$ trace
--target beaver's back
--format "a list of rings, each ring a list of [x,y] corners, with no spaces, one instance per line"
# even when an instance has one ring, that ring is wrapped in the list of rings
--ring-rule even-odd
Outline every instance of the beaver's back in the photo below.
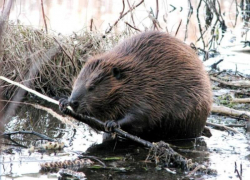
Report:
[[[179,40],[165,33],[152,31],[154,32],[145,32],[128,39],[116,47],[111,51],[94,58],[87,63],[85,69],[85,78],[89,76],[93,77],[106,76],[101,78],[109,81],[101,83],[97,86],[102,86],[102,92],[96,92],[100,100],[101,105],[89,105],[93,111],[97,118],[103,118],[107,120],[114,118],[118,123],[121,118],[123,122],[127,121],[126,126],[122,127],[124,130],[136,135],[149,139],[166,139],[196,137],[200,135],[204,127],[206,120],[211,108],[212,96],[209,78],[201,62],[195,53],[190,47]],[[112,77],[109,73],[114,67],[120,70],[122,78],[116,79]],[[133,116],[133,120],[131,120],[130,116]],[[99,74],[95,73],[102,72]]]

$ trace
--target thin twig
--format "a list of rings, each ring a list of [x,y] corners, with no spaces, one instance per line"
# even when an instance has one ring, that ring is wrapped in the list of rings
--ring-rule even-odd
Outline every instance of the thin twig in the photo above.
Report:
[[[134,27],[130,24],[127,22],[124,23],[133,29],[140,32],[142,31],[138,29],[139,28]]]
[[[201,27],[201,23],[199,17],[199,11],[201,4],[202,0],[200,0],[197,8],[197,17],[199,30],[200,32],[203,45],[203,49],[205,49],[205,42],[203,36],[202,28]]]
[[[188,25],[190,21],[190,19],[193,13],[193,8],[190,0],[189,1],[189,9],[188,16],[186,24],[185,36],[184,40],[185,42],[188,36]]]
[[[123,6],[123,8],[120,14],[120,18],[121,18],[124,12],[125,8],[125,4],[124,0],[122,0]]]
[[[26,146],[21,144],[10,138],[3,137],[6,139],[7,139],[13,143],[15,144],[8,144],[8,145],[21,147],[24,148],[29,148]]]
[[[171,4],[170,5],[173,9],[170,11],[168,12],[170,13],[176,10],[176,7]]]
[[[177,35],[180,27],[182,23],[182,18],[181,20],[176,31],[175,36]]]
[[[242,174],[240,174],[237,168],[237,163],[235,161],[235,174],[236,172],[240,180],[242,180]],[[242,169],[242,166],[241,167]],[[241,171],[241,173],[242,173],[242,172]]]
[[[71,57],[68,53],[63,47],[58,40],[54,37],[53,38],[60,47],[63,52],[64,52],[71,62],[74,68],[72,69],[76,69],[72,58]]]
[[[120,16],[116,22],[111,26],[109,28],[105,33],[107,34],[110,33],[114,26],[116,26],[119,21],[130,12],[139,6],[145,1],[143,0],[141,0],[138,4],[132,7],[133,8],[127,11],[128,12],[123,13],[125,7],[123,7],[123,9],[121,13],[120,12]]]
[[[240,134],[240,132],[230,127],[224,125],[218,124],[207,122],[206,121],[206,125],[216,127],[222,129],[223,129],[234,132],[235,133]]]
[[[159,4],[158,0],[156,0],[156,12],[155,19],[158,19],[159,9]]]
[[[247,126],[243,124],[228,124],[224,126],[231,127],[238,127],[245,128]]]
[[[34,131],[14,131],[12,132],[7,132],[0,135],[0,137],[5,137],[3,138],[9,137],[11,140],[10,136],[12,135],[21,134],[29,134],[37,136],[41,138],[43,139],[41,140],[44,140],[53,141],[51,142],[55,141],[55,140],[47,136]]]
[[[42,140],[54,141],[56,140],[52,139],[45,135],[38,133],[34,131],[14,131],[12,132],[6,132],[1,134],[0,137],[0,138],[4,138],[14,143],[13,145],[19,146],[24,148],[28,148],[28,147],[21,144],[11,138],[12,135],[21,134],[29,134],[37,136],[41,138],[42,138]]]
[[[76,45],[74,45],[71,57],[72,61],[74,61],[75,53],[75,51]]]
[[[45,14],[44,11],[43,0],[41,0],[42,13],[45,27],[46,33],[48,33],[47,25],[46,20]]]
[[[91,18],[90,25],[90,31],[92,31],[93,22],[93,18]]]
[[[134,27],[136,26],[135,23],[132,11],[132,8],[130,4],[129,0],[127,0],[128,5],[131,11],[130,15],[131,13],[131,17]]]

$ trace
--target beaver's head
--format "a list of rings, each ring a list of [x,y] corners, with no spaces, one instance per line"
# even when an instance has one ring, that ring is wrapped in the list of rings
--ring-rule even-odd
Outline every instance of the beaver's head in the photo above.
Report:
[[[109,62],[101,58],[95,58],[88,61],[83,68],[75,81],[71,95],[69,99],[69,103],[72,108],[76,112],[80,114],[85,114],[93,116],[100,119],[104,120],[108,118],[116,119],[120,116],[122,110],[120,110],[121,106],[119,101],[123,95],[122,88],[124,83],[125,77],[122,71],[119,66],[113,65]]]

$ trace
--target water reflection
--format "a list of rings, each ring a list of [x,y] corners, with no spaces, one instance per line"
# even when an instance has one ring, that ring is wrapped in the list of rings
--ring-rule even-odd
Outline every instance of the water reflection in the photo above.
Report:
[[[61,121],[49,114],[45,111],[37,109],[29,105],[22,105],[22,107],[18,109],[15,116],[12,117],[9,122],[5,126],[5,132],[22,131],[34,131],[47,136],[53,139],[58,140],[65,143],[70,149],[79,150],[84,152],[88,147],[94,143],[98,143],[102,142],[102,135],[97,133],[89,128],[87,125],[80,123],[76,122],[72,122],[72,124],[65,123]],[[37,145],[34,143],[41,143],[40,141],[36,141],[36,139],[40,139],[38,137],[33,135],[28,135],[21,134],[15,135],[12,138],[22,145],[29,147],[32,145]]]
[[[40,163],[55,161],[62,161],[72,159],[76,159],[77,155],[72,152],[85,152],[88,148],[94,144],[98,144],[102,142],[102,134],[98,134],[86,125],[78,122],[72,122],[74,125],[62,122],[49,114],[45,111],[37,109],[29,105],[22,104],[17,110],[16,115],[10,119],[9,123],[5,124],[5,132],[22,131],[34,131],[47,136],[60,142],[64,142],[65,146],[63,150],[57,151],[52,150],[50,151],[42,151],[29,153],[29,149],[16,146],[12,146],[8,145],[14,143],[1,137],[0,143],[8,146],[0,146],[0,178],[6,179],[11,178],[25,176],[23,179],[32,178],[47,178],[47,175],[45,176],[39,173],[40,167]],[[47,142],[44,140],[39,140],[40,138],[36,136],[19,133],[10,137],[21,145],[28,147],[32,145],[36,147],[41,146]],[[49,177],[53,179],[57,179],[56,174]],[[46,106],[52,107],[48,104],[40,103]],[[54,106],[53,109],[57,109]]]

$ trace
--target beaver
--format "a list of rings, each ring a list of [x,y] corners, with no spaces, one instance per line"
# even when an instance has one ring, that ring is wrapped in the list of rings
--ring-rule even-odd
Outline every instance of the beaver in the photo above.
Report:
[[[198,58],[196,54],[188,45],[166,33],[155,31],[149,31],[133,36],[106,53],[92,57],[86,63],[74,83],[72,93],[68,100],[69,104],[76,113],[86,115],[92,116],[105,122],[107,127],[111,132],[114,127],[121,127],[124,131],[148,140],[162,140],[186,138],[192,138],[200,136],[202,132],[211,109],[212,99],[212,94],[210,85],[210,81],[201,61]],[[63,101],[60,101],[63,107]]]

